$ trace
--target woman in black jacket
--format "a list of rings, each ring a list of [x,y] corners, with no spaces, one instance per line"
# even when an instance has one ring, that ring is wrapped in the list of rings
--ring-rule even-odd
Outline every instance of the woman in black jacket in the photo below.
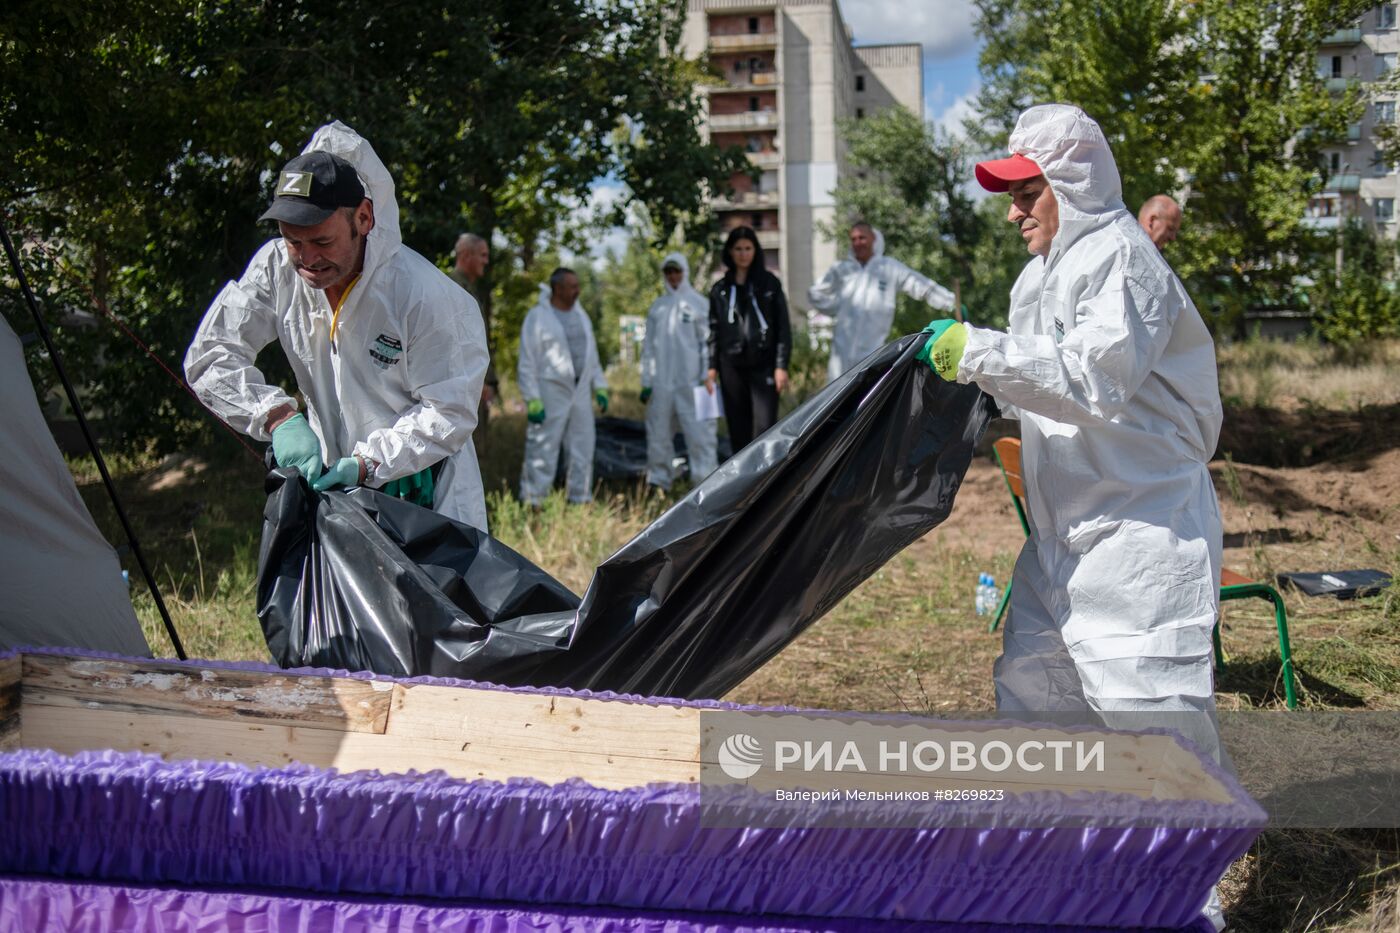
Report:
[[[764,268],[763,252],[752,227],[740,226],[731,230],[723,248],[722,260],[727,271],[709,292],[710,333],[708,343],[710,366],[706,383],[712,392],[718,378],[732,449],[736,453],[777,421],[779,395],[787,388],[791,338],[787,303],[779,279]]]

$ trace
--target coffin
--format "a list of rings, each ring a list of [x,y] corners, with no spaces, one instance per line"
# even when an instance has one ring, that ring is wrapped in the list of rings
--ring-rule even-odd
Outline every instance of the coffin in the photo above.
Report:
[[[0,928],[31,929],[33,917],[62,917],[66,927],[139,929],[196,928],[199,917],[247,916],[272,929],[397,928],[655,930],[904,929],[1034,930],[1049,924],[1080,929],[1201,929],[1198,911],[1212,883],[1249,845],[1266,817],[1232,779],[1172,735],[1138,735],[1130,752],[1110,752],[1104,773],[1061,788],[1045,782],[1010,789],[993,825],[973,827],[935,820],[904,828],[841,828],[770,825],[724,829],[702,825],[700,782],[703,714],[734,705],[315,670],[282,670],[260,664],[137,660],[44,649],[0,656]],[[1083,821],[1106,813],[1122,818],[1084,829]]]

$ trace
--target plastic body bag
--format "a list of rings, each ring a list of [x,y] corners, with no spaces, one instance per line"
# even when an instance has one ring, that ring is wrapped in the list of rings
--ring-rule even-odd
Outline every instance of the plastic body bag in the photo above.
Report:
[[[581,602],[537,566],[486,534],[366,489],[317,495],[279,471],[271,474],[259,573],[259,615],[273,658],[282,666],[324,665],[396,675],[429,675],[685,698],[722,697],[899,552],[945,519],[994,405],[977,387],[942,382],[913,358],[925,338],[914,334],[887,345],[817,394],[731,459],[598,567]]]
[[[607,480],[643,479],[648,473],[648,444],[645,421],[608,416],[596,418],[596,440],[594,456],[594,477]],[[679,468],[678,461],[684,459],[688,465],[689,453],[683,432],[676,431],[672,436],[673,453],[672,466]],[[733,453],[727,436],[718,438],[715,448],[720,463],[729,458]]]

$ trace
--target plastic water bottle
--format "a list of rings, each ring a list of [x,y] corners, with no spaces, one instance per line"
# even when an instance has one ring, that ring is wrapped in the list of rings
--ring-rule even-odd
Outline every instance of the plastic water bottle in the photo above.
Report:
[[[991,614],[995,612],[999,601],[999,594],[994,577],[986,573],[985,596],[984,601],[986,614]]]
[[[975,597],[975,615],[980,616],[985,615],[987,611],[986,596],[987,591],[986,586],[987,575],[984,573],[979,573]]]

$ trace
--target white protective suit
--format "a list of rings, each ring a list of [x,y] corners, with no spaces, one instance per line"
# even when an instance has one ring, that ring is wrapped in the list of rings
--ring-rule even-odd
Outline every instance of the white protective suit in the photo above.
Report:
[[[709,302],[690,285],[688,260],[678,252],[664,258],[663,266],[674,263],[682,267],[683,283],[674,291],[663,279],[664,294],[655,300],[648,312],[641,361],[641,386],[652,390],[646,413],[647,482],[669,489],[673,478],[674,434],[678,422],[685,439],[691,481],[698,483],[716,469],[716,421],[696,418],[693,388],[704,384],[708,368],[707,345],[709,326]]]
[[[957,380],[976,383],[1021,421],[1022,465],[1032,532],[1016,564],[1003,654],[994,666],[998,707],[1006,711],[1199,712],[1214,715],[1211,633],[1217,613],[1223,528],[1207,463],[1215,448],[1222,419],[1212,338],[1180,282],[1124,205],[1115,162],[1099,126],[1075,106],[1045,104],[1024,112],[1010,138],[1010,150],[1035,162],[1049,181],[1059,208],[1059,227],[1047,257],[1032,257],[1010,293],[1009,334],[970,326]],[[1212,725],[1185,729],[1211,753]],[[1142,717],[1101,715],[1110,725],[1143,726]]]
[[[367,141],[338,121],[319,128],[304,151],[328,151],[354,165],[374,208],[375,223],[368,235],[363,271],[341,308],[334,348],[329,337],[333,311],[324,292],[310,287],[295,272],[282,238],[271,240],[258,250],[240,280],[228,283],[210,306],[185,357],[185,375],[202,402],[234,428],[263,442],[271,439],[264,425],[271,410],[296,402],[284,389],[269,384],[253,362],[259,350],[278,339],[291,364],[327,467],[346,456],[363,456],[379,463],[373,486],[410,475],[446,460],[435,485],[435,511],[486,531],[487,523],[482,482],[472,438],[488,356],[483,320],[475,300],[419,254],[402,245],[393,180]]]
[[[836,317],[828,368],[828,380],[833,381],[865,357],[886,343],[894,320],[897,292],[902,292],[939,310],[952,311],[956,303],[952,292],[891,257],[884,256],[884,237],[876,230],[872,257],[863,267],[852,254],[832,266],[818,283],[810,287],[808,296],[813,308]]]
[[[594,391],[607,388],[591,323],[577,301],[569,313],[580,315],[586,335],[586,356],[583,373],[575,373],[565,330],[551,304],[549,285],[542,285],[539,302],[527,313],[522,329],[516,375],[523,399],[542,399],[546,418],[541,424],[527,423],[525,451],[519,495],[529,505],[539,504],[552,488],[562,443],[565,447],[567,466],[566,494],[570,502],[591,502],[595,428],[592,408]]]

